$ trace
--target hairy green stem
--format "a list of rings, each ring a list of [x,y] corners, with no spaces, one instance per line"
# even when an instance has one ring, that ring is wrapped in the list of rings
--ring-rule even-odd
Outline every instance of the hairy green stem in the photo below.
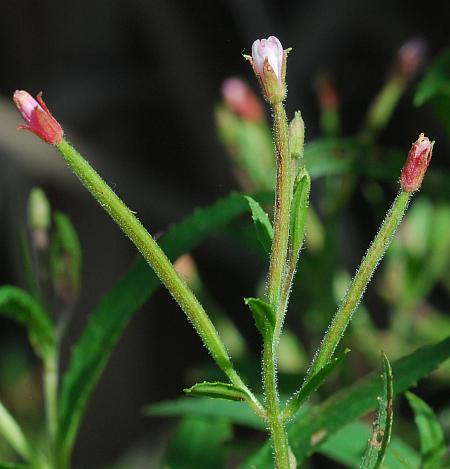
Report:
[[[262,412],[262,407],[241,380],[234,369],[231,360],[217,331],[207,314],[193,293],[175,270],[171,262],[152,237],[137,218],[91,166],[64,138],[60,143],[56,145],[69,166],[87,189],[114,220],[134,244],[176,301],[191,322],[215,361],[228,377],[232,383],[237,386],[244,387],[251,397],[250,405],[258,413]]]
[[[274,128],[275,142],[276,146],[277,172],[274,217],[274,235],[272,245],[269,273],[268,286],[268,296],[270,304],[273,306],[277,314],[276,319],[277,322],[282,322],[284,311],[278,311],[278,307],[282,288],[286,265],[289,234],[290,208],[292,193],[290,170],[291,166],[290,162],[289,139],[288,129],[285,110],[282,102],[273,104]]]
[[[282,414],[280,410],[280,406],[277,385],[276,360],[276,349],[273,338],[269,336],[264,339],[263,363],[264,385],[265,391],[267,419],[271,435],[277,469],[290,469],[289,458],[289,450],[287,434]]]
[[[399,225],[408,205],[412,194],[400,190],[390,209],[387,214],[379,231],[373,241],[361,263],[351,284],[334,317],[329,328],[324,337],[320,347],[315,356],[307,375],[306,380],[313,376],[324,366],[329,362],[347,327],[351,319],[353,313],[356,309],[375,270],[391,241],[396,230]],[[288,406],[285,412],[289,413]]]

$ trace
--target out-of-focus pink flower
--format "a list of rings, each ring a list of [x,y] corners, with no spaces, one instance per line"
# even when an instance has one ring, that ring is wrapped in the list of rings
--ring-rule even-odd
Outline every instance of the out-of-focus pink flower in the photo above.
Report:
[[[335,88],[333,84],[328,76],[323,74],[317,78],[316,83],[316,87],[319,99],[320,107],[325,110],[334,109],[338,108],[339,99]]]
[[[42,93],[37,94],[37,100],[31,96],[28,92],[21,90],[16,90],[13,97],[15,103],[27,125],[19,125],[17,129],[24,129],[32,132],[46,142],[54,145],[58,144],[62,139],[64,133],[62,128],[47,108],[42,98]]]
[[[418,37],[416,37],[409,40],[402,45],[399,50],[397,56],[394,66],[394,73],[407,80],[413,77],[423,65],[425,61],[427,53],[427,44],[425,40]]]
[[[246,82],[238,78],[232,77],[224,81],[222,85],[222,93],[226,104],[234,113],[243,119],[255,122],[260,122],[264,120],[264,109],[261,101],[260,101]]]
[[[421,132],[417,141],[413,143],[404,166],[401,173],[400,183],[403,190],[407,192],[413,192],[419,189],[431,159],[434,142],[432,142]]]
[[[284,53],[284,51],[280,41],[275,36],[271,36],[267,39],[255,40],[252,46],[252,56],[254,68],[261,80],[263,80],[264,72],[264,67],[266,59],[272,69],[277,77],[281,86],[283,81],[282,72],[282,68]]]

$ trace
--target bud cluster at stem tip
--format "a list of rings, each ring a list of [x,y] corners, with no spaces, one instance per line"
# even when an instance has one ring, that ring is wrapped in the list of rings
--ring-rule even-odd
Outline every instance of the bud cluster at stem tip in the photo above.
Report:
[[[422,132],[417,141],[413,143],[411,148],[408,154],[406,162],[402,170],[400,180],[401,188],[406,192],[413,192],[419,189],[431,159],[434,141],[431,142]]]
[[[32,132],[47,143],[55,145],[61,142],[64,133],[61,126],[51,114],[42,98],[42,93],[37,94],[37,100],[31,96],[28,92],[21,90],[17,90],[14,94],[13,98],[16,105],[27,125],[19,125],[17,129],[24,129]]]
[[[284,50],[279,39],[272,35],[267,39],[255,40],[252,46],[252,56],[244,56],[251,64],[261,86],[265,97],[270,104],[274,104],[282,102],[286,96],[286,86],[285,82],[286,66],[286,61],[287,55],[290,49]]]

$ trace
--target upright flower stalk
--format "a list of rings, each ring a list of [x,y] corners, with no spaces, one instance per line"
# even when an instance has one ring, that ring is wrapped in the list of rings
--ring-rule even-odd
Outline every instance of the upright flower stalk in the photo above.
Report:
[[[275,195],[274,218],[273,226],[274,230],[270,261],[267,291],[268,300],[275,313],[275,327],[273,333],[264,336],[263,363],[263,375],[268,421],[272,438],[277,468],[282,469],[289,468],[289,449],[286,429],[281,415],[276,371],[277,363],[279,334],[284,317],[284,308],[279,308],[283,303],[281,299],[285,277],[289,242],[290,209],[292,197],[291,164],[291,157],[289,145],[289,133],[286,115],[283,102],[286,96],[286,61],[289,50],[284,50],[279,40],[272,36],[267,39],[257,40],[252,45],[252,56],[245,56],[252,66],[267,101],[272,108],[277,167]]]

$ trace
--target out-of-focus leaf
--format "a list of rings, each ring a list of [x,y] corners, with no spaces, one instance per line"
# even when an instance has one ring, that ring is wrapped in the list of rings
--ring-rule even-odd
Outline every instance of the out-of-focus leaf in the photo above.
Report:
[[[273,236],[273,228],[267,214],[258,203],[251,196],[245,196],[248,202],[250,207],[258,239],[264,249],[269,255],[271,251],[271,247]]]
[[[266,337],[267,334],[272,334],[275,326],[275,312],[272,306],[262,300],[258,298],[245,298],[245,302],[249,307],[252,313],[256,326],[263,337]]]
[[[195,384],[191,387],[183,390],[186,394],[194,396],[200,396],[213,398],[217,398],[235,401],[243,401],[247,399],[247,393],[243,390],[233,385],[228,383],[218,382],[208,382],[204,382]]]
[[[444,95],[450,97],[450,50],[446,50],[435,60],[425,76],[419,84],[414,99],[414,103],[416,106],[420,106],[436,96]]]
[[[219,469],[224,467],[226,455],[224,445],[232,436],[232,429],[230,424],[225,420],[211,419],[195,417],[187,417],[182,420],[178,426],[177,430],[169,445],[166,457],[166,464],[169,469],[191,469],[195,468],[208,469]]]
[[[386,450],[389,444],[392,430],[393,414],[393,379],[391,366],[385,354],[382,354],[383,370],[381,377],[383,390],[379,398],[377,415],[373,425],[373,429],[371,437],[367,443],[367,447],[360,465],[360,469],[376,469],[380,468],[383,462]]]
[[[40,305],[32,296],[20,288],[13,286],[2,286],[0,289],[0,314],[17,321],[21,323],[27,328],[30,341],[37,355],[45,359],[54,353],[55,345],[55,338],[54,327],[49,318]]]
[[[15,463],[9,462],[0,462],[0,469],[32,469],[31,466],[26,465],[22,464]]]
[[[102,300],[90,317],[88,325],[73,350],[69,365],[63,379],[60,402],[59,438],[66,455],[70,453],[80,423],[90,396],[105,366],[113,348],[130,319],[157,288],[161,284],[144,259],[139,258],[130,270]],[[160,241],[160,246],[172,261],[196,246],[208,236],[248,210],[248,203],[243,195],[234,193],[207,208],[196,210],[193,215],[169,229]],[[268,203],[273,198],[272,193],[259,197],[259,202]]]
[[[328,439],[318,448],[318,452],[348,467],[353,468],[358,467],[359,464],[367,443],[367,436],[370,432],[370,426],[361,422],[354,422],[344,427]],[[420,458],[416,451],[402,440],[393,436],[385,454],[383,466],[390,469],[408,469],[417,468],[420,462]]]
[[[68,216],[60,212],[55,212],[53,217],[54,221],[53,233],[50,248],[50,265],[53,284],[58,295],[63,299],[70,302],[78,298],[80,287],[81,259],[81,249],[77,233]]]
[[[299,464],[308,456],[317,451],[327,438],[335,433],[341,428],[373,409],[377,407],[377,397],[382,390],[378,375],[371,374],[352,386],[338,392],[319,405],[310,408],[299,418],[294,420],[288,427],[290,446]],[[394,379],[394,394],[398,395],[417,383],[417,381],[430,373],[441,363],[450,357],[450,337],[438,343],[419,349],[415,352],[394,362],[392,367]],[[273,463],[271,446],[268,442],[239,467],[242,469],[256,467],[260,469],[271,468]]]
[[[186,398],[181,398],[173,401],[166,401],[150,405],[144,408],[144,414],[148,416],[157,417],[155,416],[166,417],[193,416],[211,418],[221,418],[226,419],[232,423],[263,431],[266,429],[266,425],[244,402],[236,402],[224,400],[214,400],[207,398],[200,398],[196,399]]]
[[[445,445],[443,431],[441,426],[431,407],[417,396],[410,392],[406,392],[405,394],[414,413],[415,417],[415,421],[419,432],[421,451],[421,469],[440,469],[442,460],[445,450]]]
[[[303,403],[309,398],[311,394],[319,388],[327,378],[343,360],[350,351],[350,349],[347,349],[332,360],[309,379],[305,381],[299,391],[293,397],[287,405],[286,410],[290,415],[294,415],[300,408]]]

